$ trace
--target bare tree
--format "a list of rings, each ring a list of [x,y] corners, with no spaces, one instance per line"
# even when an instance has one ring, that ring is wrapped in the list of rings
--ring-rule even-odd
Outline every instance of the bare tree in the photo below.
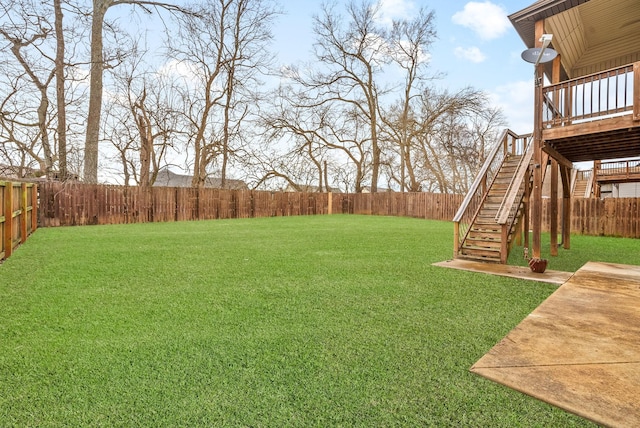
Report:
[[[309,67],[304,75],[298,72],[290,76],[308,92],[306,107],[311,109],[330,104],[341,106],[336,108],[347,112],[352,118],[356,118],[366,124],[366,139],[362,135],[363,128],[358,127],[359,135],[349,139],[361,148],[359,142],[365,141],[371,146],[367,150],[371,155],[371,163],[370,178],[372,191],[376,191],[380,169],[381,148],[378,137],[380,124],[378,117],[381,97],[386,93],[379,80],[385,65],[389,63],[383,29],[377,23],[378,13],[380,9],[380,3],[350,1],[346,7],[346,23],[334,7],[323,3],[321,15],[314,17],[314,31],[316,35],[314,54],[322,68],[316,69]],[[356,187],[360,188],[365,177],[358,177]],[[359,174],[364,173],[364,165],[360,164]]]
[[[103,35],[106,13],[112,7],[125,4],[139,7],[146,13],[151,13],[155,9],[160,8],[173,12],[191,14],[189,10],[180,6],[168,3],[144,0],[93,0],[93,7],[91,17],[90,77],[89,100],[85,145],[84,174],[85,181],[89,183],[96,183],[98,174],[98,151],[100,132],[103,86],[103,74],[107,63],[103,54],[104,46]]]
[[[67,131],[66,103],[65,90],[65,60],[66,48],[63,21],[64,17],[61,0],[53,0],[55,37],[56,41],[55,68],[57,120],[57,128],[59,167],[59,178],[63,180],[67,179],[68,175],[67,158]]]
[[[434,24],[435,14],[422,8],[413,20],[394,20],[388,39],[389,51],[392,61],[404,74],[404,81],[400,86],[400,97],[393,107],[380,116],[385,125],[385,136],[392,152],[396,152],[399,159],[399,166],[392,166],[395,157],[387,156],[387,175],[400,185],[400,190],[419,191],[420,187],[413,166],[410,147],[415,136],[415,117],[413,110],[422,89],[434,78],[426,74],[429,62],[429,50],[436,36]],[[397,170],[400,174],[399,178],[395,176]]]
[[[6,43],[14,59],[24,72],[19,75],[20,80],[26,82],[34,88],[38,101],[34,119],[42,154],[34,156],[40,165],[41,172],[48,177],[51,172],[54,162],[55,151],[51,143],[48,129],[50,118],[48,88],[54,77],[55,69],[49,62],[43,50],[43,46],[52,31],[51,25],[43,17],[33,14],[28,5],[12,5],[26,8],[19,14],[11,14],[6,8],[4,16],[6,20],[0,28],[0,35]],[[24,52],[28,50],[37,52],[41,55],[35,56]],[[25,142],[17,142],[25,147]]]
[[[420,110],[415,111],[415,130],[411,148],[411,166],[423,190],[434,191],[445,193],[465,193],[480,167],[479,160],[485,157],[486,146],[484,142],[488,134],[495,134],[504,123],[502,115],[494,109],[490,108],[485,94],[472,88],[467,88],[452,94],[447,91],[440,91],[430,87],[424,91],[420,98]]]
[[[0,42],[2,46],[0,60],[6,65],[0,78],[0,97],[3,101],[0,134],[6,134],[4,144],[11,144],[24,153],[20,157],[28,163],[36,162],[40,173],[49,177],[67,178],[67,161],[69,150],[74,151],[74,147],[67,148],[67,134],[74,133],[78,123],[85,121],[81,118],[67,121],[67,109],[77,109],[82,99],[82,92],[75,83],[72,60],[77,54],[76,48],[79,42],[83,27],[77,18],[82,11],[69,1],[56,0],[51,4],[47,2],[42,3],[19,0],[11,0],[0,5]],[[71,12],[68,26],[63,24],[63,7]],[[67,52],[65,38],[71,40],[71,50]],[[15,152],[5,149],[4,153]]]
[[[119,68],[110,70],[113,89],[117,95],[109,98],[105,105],[103,129],[106,137],[111,142],[117,153],[114,160],[122,170],[125,185],[130,184],[130,179],[143,188],[153,185],[160,169],[169,163],[168,156],[174,152],[174,143],[178,143],[182,134],[179,121],[181,114],[177,111],[176,98],[177,91],[175,85],[174,76],[153,70],[144,62],[146,52],[139,50],[137,42],[131,46],[130,54]]]
[[[306,92],[304,85],[297,90],[292,86],[283,86],[272,98],[272,102],[262,117],[262,127],[268,130],[265,134],[268,143],[275,147],[286,147],[282,156],[294,155],[304,158],[307,162],[289,164],[305,167],[296,171],[289,168],[289,177],[294,181],[301,182],[303,176],[308,175],[307,170],[310,166],[314,170],[312,183],[321,191],[330,187],[328,170],[338,171],[338,165],[349,165],[354,171],[352,183],[356,191],[360,192],[364,189],[372,164],[370,145],[368,120],[362,115],[361,110],[348,104],[323,103],[315,105]]]
[[[258,104],[259,97],[255,90],[259,87],[258,76],[270,62],[267,45],[271,38],[270,26],[278,12],[271,0],[210,0],[203,4],[197,14],[180,16],[180,37],[174,38],[170,45],[171,56],[184,67],[190,75],[190,82],[182,88],[183,109],[185,120],[190,130],[189,139],[193,154],[193,186],[203,186],[209,170],[214,166],[220,170],[224,183],[231,159],[241,147],[243,140],[243,128],[253,106]]]

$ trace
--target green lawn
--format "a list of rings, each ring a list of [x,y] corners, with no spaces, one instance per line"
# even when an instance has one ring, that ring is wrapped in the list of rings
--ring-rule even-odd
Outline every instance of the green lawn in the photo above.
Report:
[[[551,285],[434,267],[430,264],[451,258],[452,224],[401,217],[325,216],[40,229],[0,267],[0,426],[444,426],[589,426],[586,421],[470,373],[468,368],[556,289]],[[551,261],[551,269],[565,269],[583,262],[569,253],[590,254],[597,260],[607,251],[614,261],[631,262],[619,253],[631,240],[573,237],[574,249]]]

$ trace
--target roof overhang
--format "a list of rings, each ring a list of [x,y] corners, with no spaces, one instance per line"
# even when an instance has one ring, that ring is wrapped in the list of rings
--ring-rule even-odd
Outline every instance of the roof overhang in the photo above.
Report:
[[[526,8],[509,15],[509,19],[528,49],[536,46],[535,23],[544,19],[544,32],[553,34],[552,46],[561,56],[561,79],[574,78],[602,71],[635,62],[640,61],[640,13],[639,0],[539,0]],[[547,65],[548,76],[552,66]]]

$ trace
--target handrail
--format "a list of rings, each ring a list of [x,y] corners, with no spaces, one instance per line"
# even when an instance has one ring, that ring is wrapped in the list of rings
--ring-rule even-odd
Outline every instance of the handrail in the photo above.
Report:
[[[515,173],[512,178],[495,217],[497,223],[503,225],[508,221],[513,205],[520,190],[533,155],[532,137],[527,137],[526,153],[520,160]]]
[[[593,191],[595,176],[595,174],[591,174],[587,183],[583,197],[585,198],[589,198],[591,195]]]
[[[459,222],[466,211],[473,197],[484,179],[500,148],[504,146],[503,142],[509,134],[515,136],[517,135],[508,129],[505,129],[499,138],[497,143],[487,157],[465,197],[461,205],[453,219],[453,222]]]
[[[583,76],[546,86],[542,89],[544,102],[536,108],[542,109],[543,118],[543,128],[568,125],[575,121],[595,119],[613,115],[626,114],[635,114],[634,110],[640,108],[634,104],[638,102],[634,93],[640,92],[640,88],[635,87],[640,79],[637,75],[640,69],[640,61],[607,70]]]
[[[597,169],[597,176],[605,176],[614,174],[625,175],[628,177],[632,174],[640,174],[640,159],[636,158],[632,159],[617,161],[612,161],[600,162],[600,163]]]
[[[570,190],[570,194],[573,195],[578,179],[578,170],[574,168],[573,170],[572,168],[571,179]]]
[[[488,189],[492,186],[495,179],[506,158],[511,155],[522,155],[526,149],[526,144],[520,143],[531,135],[521,136],[516,134],[512,131],[507,129],[502,132],[500,137],[486,159],[453,219],[454,225],[454,255],[457,256],[460,249],[470,233],[470,227],[475,221],[488,195]]]

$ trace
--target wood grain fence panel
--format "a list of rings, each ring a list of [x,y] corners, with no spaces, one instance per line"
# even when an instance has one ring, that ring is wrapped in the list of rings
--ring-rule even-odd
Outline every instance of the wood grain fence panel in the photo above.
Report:
[[[253,217],[253,203],[252,192],[248,190],[232,190],[232,192],[235,192],[237,204],[236,203],[237,211],[236,218],[249,218]]]
[[[23,182],[17,183],[0,181],[0,260],[10,257],[17,246],[26,242],[27,238],[37,229],[37,184]]]
[[[43,226],[131,223],[152,221],[157,222],[214,219],[327,214],[329,193],[288,193],[282,192],[171,188],[155,187],[146,189],[134,187],[54,183],[42,183],[39,189],[40,199],[39,224]],[[450,221],[463,199],[463,195],[450,195],[423,193],[335,194],[331,195],[333,213],[401,216]],[[640,233],[639,198],[616,199],[574,198],[571,204],[571,221],[572,233],[580,234],[622,236],[638,238]],[[548,199],[543,201],[543,230],[548,231],[551,213]]]

